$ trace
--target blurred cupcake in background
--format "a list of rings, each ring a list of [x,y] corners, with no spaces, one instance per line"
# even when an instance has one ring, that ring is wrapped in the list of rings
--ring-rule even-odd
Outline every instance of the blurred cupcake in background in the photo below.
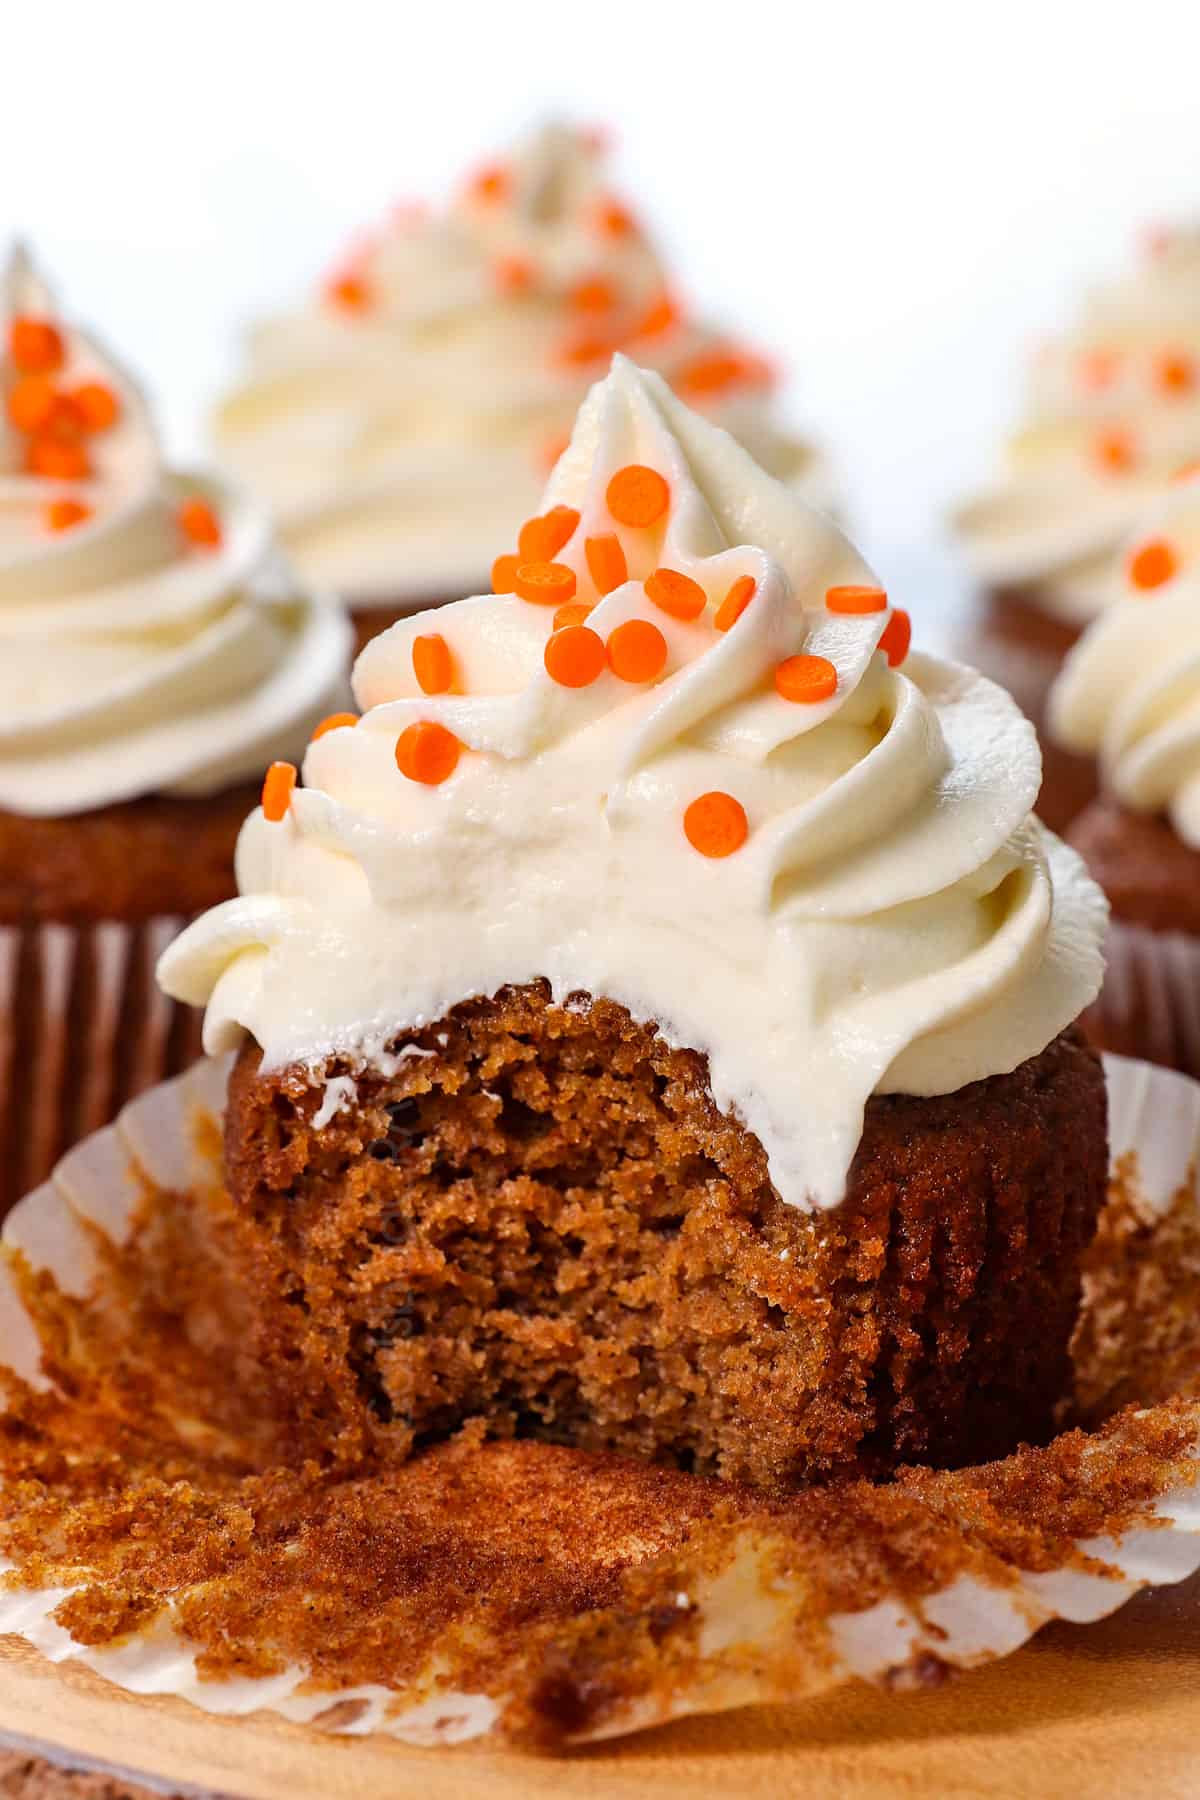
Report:
[[[344,691],[350,633],[338,607],[299,589],[280,559],[263,513],[221,481],[165,469],[148,407],[135,382],[90,337],[65,320],[23,251],[16,251],[0,279],[0,1085],[0,1213],[47,1172],[71,1141],[108,1120],[135,1092],[185,1065],[198,1051],[198,1035],[186,1011],[161,1004],[151,975],[157,955],[186,919],[235,891],[233,864],[237,833],[273,756],[293,756]]]
[[[1063,659],[1089,622],[1120,599],[1128,579],[1149,590],[1159,573],[1152,561],[1127,567],[1124,551],[1129,535],[1168,481],[1200,455],[1200,226],[1151,234],[1137,268],[1124,280],[1093,295],[1073,329],[1042,347],[1032,362],[1025,423],[1009,441],[1005,472],[993,488],[958,507],[952,524],[981,591],[982,609],[967,650],[973,659],[1008,687],[1040,729],[1044,724],[1047,695]],[[1061,831],[1095,794],[1093,760],[1074,757],[1042,732],[1047,770],[1039,812]]]
[[[1091,626],[1069,658],[1050,695],[1048,727],[1053,740],[1097,763],[1102,793],[1074,823],[1068,835],[1109,897],[1112,909],[1106,984],[1088,1022],[1100,1046],[1171,1066],[1200,1077],[1200,475],[1187,478],[1159,507],[1124,559],[1127,573],[1115,604]]]
[[[773,413],[774,372],[763,358],[691,314],[635,215],[607,184],[603,141],[594,133],[548,124],[506,158],[477,170],[451,205],[437,217],[409,207],[351,250],[301,308],[253,329],[244,376],[217,411],[217,449],[232,469],[274,505],[282,542],[303,575],[336,589],[351,607],[361,643],[398,618],[427,606],[486,589],[497,544],[513,541],[566,442],[581,399],[620,348],[663,373],[681,395],[737,436],[763,466],[821,508],[830,502],[830,472],[818,453],[779,424]]]

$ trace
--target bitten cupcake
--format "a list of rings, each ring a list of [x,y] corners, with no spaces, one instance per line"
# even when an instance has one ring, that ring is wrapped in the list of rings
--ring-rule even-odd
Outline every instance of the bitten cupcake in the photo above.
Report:
[[[1042,729],[1048,692],[1067,652],[1091,620],[1119,599],[1125,578],[1123,546],[1148,506],[1180,470],[1200,456],[1200,228],[1154,233],[1134,274],[1093,296],[1073,330],[1045,345],[1032,362],[1026,422],[1009,442],[1007,472],[994,488],[960,507],[953,521],[961,546],[983,591],[984,607],[969,645],[972,659],[1006,685]],[[1095,795],[1094,764],[1043,738],[1045,782],[1039,810],[1060,831]]]
[[[282,542],[302,573],[337,590],[352,606],[361,642],[406,612],[485,589],[492,559],[531,512],[588,387],[622,346],[662,371],[682,395],[733,431],[763,465],[823,507],[831,495],[828,471],[819,455],[777,423],[772,408],[773,371],[759,354],[693,317],[631,209],[609,187],[602,147],[593,135],[551,125],[500,161],[478,170],[441,216],[404,211],[346,254],[312,302],[253,331],[247,371],[216,414],[215,440],[228,465],[275,506]]]
[[[233,853],[238,827],[272,756],[295,753],[344,688],[350,634],[337,608],[299,590],[274,550],[264,516],[222,482],[165,469],[146,404],[134,381],[88,336],[65,320],[23,252],[16,253],[0,283],[0,964],[0,1211],[44,1176],[74,1138],[106,1121],[131,1095],[191,1060],[199,1045],[188,1013],[164,1005],[153,984],[153,962],[183,920],[234,892]]]
[[[1097,759],[1103,793],[1073,825],[1070,836],[1109,897],[1113,911],[1105,986],[1088,1024],[1100,1045],[1200,1075],[1200,476],[1184,480],[1145,525],[1127,555],[1127,578],[1121,599],[1090,628],[1070,657],[1051,694],[1049,729],[1069,750]]]
[[[988,1457],[1049,1432],[1079,1298],[1079,1264],[1106,1187],[1105,1101],[1100,1064],[1073,1027],[1100,984],[1104,900],[1076,857],[1029,816],[1041,773],[1034,731],[1007,695],[974,673],[909,652],[910,626],[839,532],[650,374],[620,358],[590,396],[528,533],[554,556],[517,562],[506,590],[394,625],[357,659],[358,722],[312,744],[300,786],[250,817],[239,845],[240,896],[193,924],[159,965],[168,993],[207,1005],[206,1047],[241,1046],[228,1095],[225,1172],[270,1315],[261,1354],[317,1445],[344,1435],[394,1456],[462,1427],[611,1449],[764,1484]]]

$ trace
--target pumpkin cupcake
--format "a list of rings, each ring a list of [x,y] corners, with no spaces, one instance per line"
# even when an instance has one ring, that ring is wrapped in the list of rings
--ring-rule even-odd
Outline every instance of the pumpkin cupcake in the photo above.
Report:
[[[189,1017],[163,1003],[152,982],[153,961],[185,919],[234,892],[233,851],[241,819],[272,756],[295,750],[336,701],[344,680],[349,634],[336,608],[299,589],[277,556],[263,515],[221,481],[165,469],[148,409],[135,383],[90,337],[64,318],[23,252],[16,252],[0,282],[0,964],[0,1211],[42,1177],[74,1138],[106,1121],[134,1092],[182,1066],[198,1049]]]
[[[1180,470],[1200,456],[1200,227],[1151,234],[1138,267],[1128,278],[1093,295],[1075,327],[1041,348],[1031,366],[1026,421],[1009,442],[1006,473],[993,488],[957,509],[955,533],[982,592],[982,606],[967,648],[971,658],[1004,683],[1043,732],[1045,780],[1039,811],[1059,831],[1096,795],[1094,763],[1044,735],[1048,691],[1066,655],[1090,622],[1120,598],[1125,580],[1124,545],[1146,509]]]
[[[252,332],[246,372],[216,413],[215,443],[231,467],[274,505],[284,546],[303,574],[338,591],[352,607],[361,642],[403,614],[486,588],[492,557],[536,506],[539,490],[568,436],[580,400],[619,347],[632,346],[685,396],[734,432],[764,466],[824,507],[830,496],[829,472],[819,454],[776,422],[772,406],[773,372],[762,357],[698,318],[683,301],[633,211],[611,188],[596,135],[549,125],[505,158],[477,170],[451,205],[435,217],[408,208],[347,252],[312,301]]]

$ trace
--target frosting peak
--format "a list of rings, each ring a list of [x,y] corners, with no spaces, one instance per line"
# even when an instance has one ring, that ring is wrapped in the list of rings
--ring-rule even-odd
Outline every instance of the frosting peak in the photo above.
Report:
[[[545,976],[560,1003],[579,991],[615,998],[669,1039],[707,1053],[717,1104],[736,1109],[763,1141],[780,1195],[800,1207],[838,1202],[873,1091],[945,1092],[1038,1054],[1097,990],[1103,902],[1075,858],[1028,817],[1041,777],[1034,732],[1004,693],[971,672],[908,653],[908,625],[838,530],[764,473],[728,435],[686,409],[660,378],[619,359],[590,396],[516,556],[498,562],[501,591],[396,624],[360,655],[353,683],[364,717],[312,744],[289,813],[278,825],[253,816],[238,849],[241,896],[194,925],[162,961],[168,991],[207,1004],[206,1043],[214,1051],[253,1031],[269,1065],[386,1059],[395,1038],[473,995]]]

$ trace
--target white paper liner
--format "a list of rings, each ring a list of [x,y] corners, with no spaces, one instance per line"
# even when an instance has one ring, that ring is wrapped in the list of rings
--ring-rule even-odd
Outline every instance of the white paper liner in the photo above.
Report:
[[[808,1572],[780,1565],[780,1544],[759,1523],[734,1535],[722,1567],[704,1574],[675,1600],[699,1626],[686,1680],[672,1691],[626,1697],[597,1724],[562,1734],[567,1742],[617,1735],[690,1713],[815,1694],[856,1676],[898,1687],[921,1685],[927,1671],[972,1667],[1011,1653],[1052,1618],[1086,1623],[1109,1615],[1145,1585],[1179,1582],[1200,1568],[1200,1489],[1181,1479],[1144,1508],[1138,1524],[1117,1537],[1079,1538],[1058,1566],[1032,1571],[1004,1561],[980,1543],[951,1583],[913,1603],[897,1591],[863,1610],[827,1612],[822,1643],[813,1648]],[[165,1618],[116,1647],[98,1649],[78,1643],[50,1615],[72,1589],[0,1591],[0,1632],[20,1636],[53,1662],[74,1658],[131,1693],[174,1695],[212,1713],[238,1715],[264,1709],[346,1735],[382,1732],[417,1746],[458,1744],[503,1728],[505,1692],[463,1693],[441,1686],[437,1659],[402,1692],[377,1685],[306,1691],[307,1669],[295,1666],[269,1679],[202,1680],[191,1648]],[[92,1234],[95,1227],[116,1244],[127,1238],[146,1174],[161,1188],[178,1191],[217,1181],[215,1132],[197,1134],[197,1118],[221,1113],[228,1060],[204,1063],[135,1100],[118,1120],[67,1155],[50,1181],[19,1204],[3,1228],[3,1243],[71,1294],[87,1293],[101,1270]],[[1137,1215],[1148,1224],[1200,1199],[1200,1084],[1167,1071],[1113,1057],[1105,1059],[1111,1110],[1112,1162],[1126,1194],[1135,1180]],[[37,1337],[7,1259],[0,1267],[0,1357],[26,1381],[42,1382]],[[1200,1459],[1200,1403],[1189,1400],[1181,1416],[1196,1438],[1189,1456]]]

